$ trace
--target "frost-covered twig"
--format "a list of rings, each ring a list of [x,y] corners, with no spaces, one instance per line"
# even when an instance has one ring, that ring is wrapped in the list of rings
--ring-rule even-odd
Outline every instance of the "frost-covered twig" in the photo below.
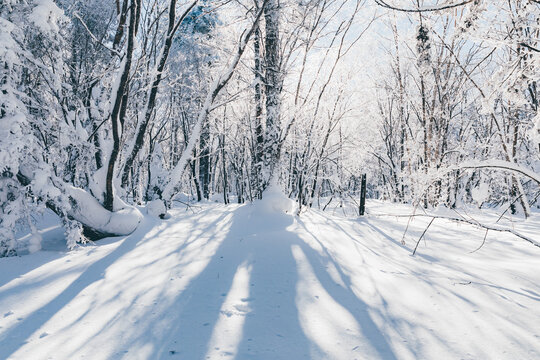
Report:
[[[421,240],[424,236],[427,231],[432,224],[435,219],[436,218],[432,218],[430,222],[427,227],[426,227],[421,235],[418,240],[412,254],[414,256],[417,250],[419,244]]]
[[[476,0],[466,0],[454,3],[445,3],[437,5],[425,6],[414,8],[404,8],[396,6],[390,4],[385,0],[374,0],[378,5],[388,9],[404,12],[420,13],[425,12],[429,12],[440,11],[444,10],[459,7],[470,3]]]
[[[507,161],[501,160],[488,160],[484,161],[474,161],[466,162],[455,167],[455,169],[477,169],[486,168],[506,170],[513,172],[518,173],[527,177],[534,181],[540,185],[540,175],[534,172],[515,163]],[[450,169],[454,171],[454,168]]]
[[[530,243],[536,247],[540,247],[540,242],[518,232],[513,229],[508,228],[500,226],[493,224],[489,224],[481,223],[474,219],[470,219],[428,214],[370,214],[373,216],[381,216],[404,217],[426,217],[434,219],[443,219],[456,222],[460,222],[465,223],[489,230],[501,232],[507,232]]]
[[[498,223],[503,217],[513,204],[514,204],[520,199],[521,195],[517,197],[514,200],[505,210],[498,218],[495,223]],[[481,245],[476,249],[470,252],[470,253],[474,253],[482,248],[486,241],[489,230],[490,229],[486,229],[486,231]],[[540,195],[540,190],[535,196],[531,203],[533,203],[534,204]]]
[[[80,16],[77,12],[73,12],[73,16],[77,18],[81,23],[87,32],[94,41],[112,53],[116,55],[120,58],[122,58],[124,54],[122,54],[116,50],[107,46],[94,35],[90,30],[85,22]]]

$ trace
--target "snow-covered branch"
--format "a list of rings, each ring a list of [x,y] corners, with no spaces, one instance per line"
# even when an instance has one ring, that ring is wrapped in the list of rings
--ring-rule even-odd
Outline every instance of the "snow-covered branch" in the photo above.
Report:
[[[386,216],[400,218],[409,218],[420,217],[429,218],[433,220],[438,219],[445,220],[462,223],[466,223],[483,229],[495,231],[500,232],[506,232],[511,234],[519,238],[528,242],[537,247],[540,247],[540,243],[539,240],[534,239],[519,232],[511,228],[495,224],[483,223],[471,218],[469,219],[462,217],[456,217],[439,215],[429,214],[370,214],[373,216]],[[422,238],[425,232],[425,230],[420,238]],[[431,222],[428,226],[428,229],[431,224]]]
[[[497,169],[507,171],[514,173],[520,174],[532,180],[540,186],[540,174],[537,173],[518,164],[502,160],[485,160],[481,161],[468,161],[458,165],[452,169],[480,169],[484,168],[491,169]]]

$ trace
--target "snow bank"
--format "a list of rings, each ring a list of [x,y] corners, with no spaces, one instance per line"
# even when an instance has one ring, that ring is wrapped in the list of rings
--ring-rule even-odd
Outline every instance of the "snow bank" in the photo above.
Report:
[[[483,240],[485,232],[469,226],[437,219],[426,233],[414,257],[409,254],[430,220],[372,215],[411,212],[411,206],[368,201],[372,214],[361,219],[345,219],[314,210],[305,212],[293,222],[291,215],[249,216],[257,207],[275,211],[274,205],[286,204],[279,192],[269,191],[265,199],[252,205],[203,204],[201,212],[187,212],[183,209],[171,209],[171,219],[166,222],[146,217],[134,234],[121,241],[109,241],[68,252],[41,251],[27,256],[0,259],[0,359],[248,359],[268,360],[283,359],[509,359],[540,359],[539,327],[540,309],[540,265],[537,248],[508,234],[489,233],[484,246],[474,253]],[[536,213],[528,221],[514,221],[516,231],[528,231],[534,237],[540,227],[540,214]],[[467,214],[487,223],[486,212],[472,211]],[[406,226],[408,230],[407,245],[400,245],[400,241]]]
[[[51,0],[38,0],[34,2],[36,5],[32,11],[28,16],[29,20],[34,23],[34,25],[44,32],[59,32],[58,20],[64,20],[64,12]]]

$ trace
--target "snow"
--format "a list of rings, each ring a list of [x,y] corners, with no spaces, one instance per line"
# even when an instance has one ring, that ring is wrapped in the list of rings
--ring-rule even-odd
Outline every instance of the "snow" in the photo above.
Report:
[[[148,215],[156,217],[167,213],[165,205],[163,201],[158,199],[159,200],[154,200],[148,203],[146,207]]]
[[[35,233],[30,236],[28,244],[28,250],[30,253],[34,253],[42,249],[41,248],[42,237],[41,234],[37,233]]]
[[[409,206],[370,201],[367,205],[370,215],[362,218],[346,218],[309,209],[298,218],[280,193],[270,191],[270,196],[253,204],[237,205],[204,204],[194,209],[173,208],[167,221],[146,215],[133,234],[119,238],[111,238],[67,252],[47,245],[49,237],[44,234],[43,250],[25,256],[0,259],[0,358],[19,359],[303,359],[540,359],[540,267],[538,248],[509,234],[490,233],[483,248],[471,254],[482,242],[484,232],[472,226],[437,219],[426,233],[415,256],[410,255],[429,219],[415,217],[408,228],[405,246],[400,243],[408,218],[397,216],[413,211]],[[536,213],[527,221],[512,219],[514,228],[535,238],[540,227],[540,214]],[[496,214],[469,210],[466,214],[488,223]],[[509,220],[501,219],[501,225],[508,225]]]
[[[477,204],[478,206],[482,205],[483,202],[488,200],[490,194],[489,183],[482,181],[479,185],[478,187],[471,189],[471,195],[473,199]]]
[[[530,179],[534,181],[538,184],[540,184],[540,174],[527,168],[513,162],[506,161],[502,160],[490,159],[492,160],[478,161],[468,161],[458,165],[456,168],[460,168],[462,169],[469,168],[473,169],[484,168],[488,168],[508,170],[517,173],[521,174]]]
[[[34,23],[34,25],[44,32],[58,32],[59,28],[57,22],[59,20],[64,20],[64,14],[62,10],[51,0],[34,0],[36,5],[28,16],[29,20]]]
[[[0,57],[9,65],[14,63],[18,63],[18,58],[16,52],[18,48],[17,44],[10,33],[15,29],[15,25],[11,22],[5,19],[0,18]]]
[[[69,211],[69,215],[82,223],[106,234],[127,235],[134,232],[142,218],[142,214],[137,208],[127,205],[120,198],[115,198],[115,206],[121,206],[118,210],[111,212],[107,210],[90,194],[82,189],[67,185],[65,185],[64,189],[70,197],[76,200],[76,205]]]
[[[270,183],[269,187],[265,191],[264,196],[262,200],[258,202],[257,207],[258,211],[262,213],[271,214],[280,214],[284,213],[291,214],[295,210],[297,206],[295,201],[286,197],[281,190],[278,184],[274,180]]]

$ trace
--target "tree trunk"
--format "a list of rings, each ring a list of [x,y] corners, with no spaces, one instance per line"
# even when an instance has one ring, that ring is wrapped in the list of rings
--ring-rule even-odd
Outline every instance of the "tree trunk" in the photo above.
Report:
[[[264,83],[260,49],[261,36],[259,27],[258,26],[254,33],[255,79],[255,97],[254,97],[256,109],[255,110],[255,141],[253,161],[252,177],[254,182],[253,187],[256,193],[255,196],[260,199],[262,196],[262,171],[264,148],[264,138],[262,120],[263,107],[262,100],[262,86]]]
[[[280,97],[282,88],[281,57],[279,43],[279,4],[278,0],[269,0],[267,5],[264,10],[265,22],[265,58],[266,122],[263,178],[263,188],[267,187],[273,175],[274,169],[279,156],[280,117],[281,101]]]
[[[209,151],[210,141],[210,136],[208,126],[208,121],[203,125],[203,129],[200,136],[199,149],[200,147],[199,156],[199,182],[201,186],[202,190],[202,194],[205,199],[209,199],[210,168],[210,156]]]
[[[123,101],[127,102],[127,96],[126,92],[128,87],[129,77],[134,46],[137,20],[138,9],[141,0],[131,0],[130,18],[128,34],[128,42],[124,62],[122,68],[121,78],[115,96],[115,103],[110,117],[111,121],[113,136],[113,148],[108,162],[106,180],[106,191],[104,201],[104,207],[110,211],[114,211],[114,194],[113,183],[115,164],[119,154],[120,148],[120,143],[121,129],[119,125],[123,124],[125,115],[127,104],[122,104]]]
[[[187,143],[182,155],[178,162],[171,172],[168,183],[163,187],[162,198],[168,205],[178,191],[179,182],[184,172],[185,168],[192,156],[193,151],[201,133],[202,129],[202,125],[206,120],[212,110],[211,108],[216,98],[231,78],[244,52],[248,42],[255,29],[264,10],[260,10],[254,20],[249,29],[243,33],[238,46],[237,51],[228,68],[216,81],[210,88],[202,108],[199,113],[197,121],[192,131],[189,142]],[[269,0],[265,0],[261,8],[265,9],[266,5]]]

